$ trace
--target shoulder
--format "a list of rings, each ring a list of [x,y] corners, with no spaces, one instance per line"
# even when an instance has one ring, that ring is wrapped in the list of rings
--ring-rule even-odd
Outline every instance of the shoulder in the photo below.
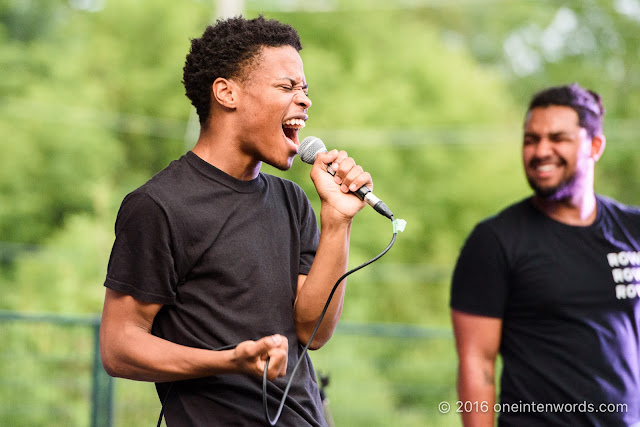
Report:
[[[140,210],[144,211],[155,210],[164,210],[168,201],[172,200],[176,194],[180,194],[185,175],[188,168],[184,156],[179,159],[175,160],[158,172],[146,182],[130,192],[124,197],[120,209],[121,213],[133,210]]]
[[[261,172],[260,174],[268,185],[270,189],[294,198],[302,200],[308,200],[306,194],[302,188],[296,183],[290,180],[277,176]]]
[[[266,183],[266,187],[268,192],[268,198],[272,201],[291,214],[295,218],[298,224],[313,224],[312,227],[315,227],[316,221],[315,213],[311,203],[303,189],[296,183],[284,178],[264,173],[260,173]]]
[[[184,193],[185,189],[192,187],[193,181],[198,175],[188,162],[186,156],[183,156],[178,159],[172,161],[143,184],[139,187],[130,193],[127,197],[142,198],[145,196],[154,200],[158,203],[162,204],[162,202]]]
[[[596,198],[599,205],[603,207],[605,212],[609,212],[614,213],[625,215],[632,217],[640,217],[640,207],[636,206],[628,205],[622,203],[612,198],[606,196],[600,195],[596,195]]]
[[[598,211],[598,215],[597,222],[607,228],[614,229],[627,229],[634,232],[640,231],[640,208],[636,206],[627,205],[605,196],[597,195]]]
[[[140,190],[144,191],[150,194],[166,191],[171,191],[181,187],[186,179],[194,174],[194,170],[189,164],[185,155],[177,159],[172,161],[148,180],[147,182],[140,187]]]
[[[485,248],[482,250],[488,250],[488,248],[500,248],[499,250],[505,253],[509,252],[537,234],[538,223],[542,224],[541,215],[533,206],[530,201],[530,198],[526,198],[506,207],[494,215],[488,217],[477,223],[467,238],[465,243],[465,247],[477,248]]]
[[[529,223],[531,219],[537,216],[536,213],[537,212],[531,203],[528,197],[506,207],[497,213],[479,222],[476,228],[484,228],[493,230],[499,232],[500,230],[511,231],[515,228],[519,228],[523,226],[524,223]]]

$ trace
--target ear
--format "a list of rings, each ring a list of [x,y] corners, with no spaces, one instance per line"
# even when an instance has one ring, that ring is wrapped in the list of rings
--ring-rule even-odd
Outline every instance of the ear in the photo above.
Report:
[[[606,140],[605,135],[601,134],[600,135],[596,135],[592,138],[591,145],[591,156],[596,163],[602,155],[604,151],[606,144]]]
[[[237,86],[233,81],[223,78],[219,77],[213,82],[212,87],[212,99],[215,99],[221,106],[232,109],[236,108]]]

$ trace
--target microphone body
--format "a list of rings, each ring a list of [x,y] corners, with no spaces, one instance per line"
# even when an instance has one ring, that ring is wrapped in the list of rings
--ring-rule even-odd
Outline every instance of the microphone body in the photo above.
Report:
[[[308,136],[300,144],[298,151],[298,153],[302,161],[309,164],[313,164],[318,153],[327,151],[326,147],[321,139],[313,136]],[[380,214],[392,220],[394,219],[392,213],[385,203],[373,194],[371,190],[366,186],[362,186],[357,190],[350,193],[352,193],[375,209]],[[333,176],[335,176],[335,172],[329,165],[327,168],[327,172]]]

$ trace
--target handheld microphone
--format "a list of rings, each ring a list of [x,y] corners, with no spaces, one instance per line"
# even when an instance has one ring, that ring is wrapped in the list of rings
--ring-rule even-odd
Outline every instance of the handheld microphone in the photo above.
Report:
[[[327,151],[326,147],[321,139],[313,136],[308,136],[300,144],[298,150],[298,154],[303,162],[310,164],[314,163],[318,153]],[[368,187],[364,186],[353,192],[358,198],[365,201],[379,213],[393,221],[393,214],[384,202],[374,195]],[[326,171],[334,177],[335,173],[329,165]]]

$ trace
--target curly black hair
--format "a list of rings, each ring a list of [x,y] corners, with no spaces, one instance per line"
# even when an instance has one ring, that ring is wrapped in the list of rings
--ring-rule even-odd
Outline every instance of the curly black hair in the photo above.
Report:
[[[201,125],[205,124],[209,115],[211,104],[210,96],[212,83],[219,77],[242,79],[249,66],[263,47],[277,47],[289,45],[300,51],[302,47],[297,31],[290,26],[275,20],[267,20],[262,16],[250,20],[240,17],[235,17],[218,21],[213,25],[208,26],[201,37],[191,40],[191,48],[186,60],[183,70],[183,82],[186,91],[186,95],[196,109]]]
[[[547,107],[551,105],[566,106],[571,108],[577,112],[579,120],[579,126],[585,128],[590,138],[602,132],[603,118],[605,111],[602,102],[601,96],[596,92],[586,89],[575,83],[574,84],[547,88],[535,94],[530,103],[527,114],[534,108],[539,107]]]

